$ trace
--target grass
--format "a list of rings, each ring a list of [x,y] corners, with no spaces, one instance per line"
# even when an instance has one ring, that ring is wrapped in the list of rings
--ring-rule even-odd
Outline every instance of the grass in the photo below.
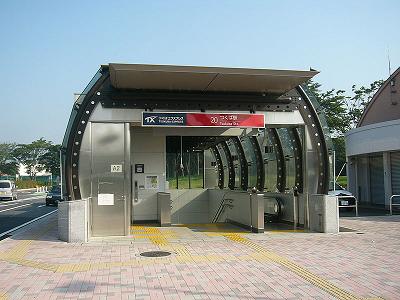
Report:
[[[337,178],[337,183],[342,186],[342,187],[347,188],[347,176],[339,176],[338,180]]]
[[[191,188],[203,188],[203,179],[202,175],[191,175],[190,180]],[[178,178],[178,188],[181,189],[188,189],[189,187],[189,176],[182,176]],[[176,178],[171,178],[167,180],[169,181],[169,188],[172,189],[176,189]]]

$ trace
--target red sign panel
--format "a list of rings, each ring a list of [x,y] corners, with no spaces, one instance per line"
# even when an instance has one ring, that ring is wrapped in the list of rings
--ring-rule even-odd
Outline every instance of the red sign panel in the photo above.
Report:
[[[226,113],[215,113],[211,114],[207,113],[187,113],[186,118],[186,126],[211,127],[242,127],[261,128],[265,127],[264,116],[263,114],[248,114]]]
[[[142,126],[161,127],[233,127],[264,128],[265,126],[264,114],[253,114],[231,113],[197,113],[175,112],[142,112]]]

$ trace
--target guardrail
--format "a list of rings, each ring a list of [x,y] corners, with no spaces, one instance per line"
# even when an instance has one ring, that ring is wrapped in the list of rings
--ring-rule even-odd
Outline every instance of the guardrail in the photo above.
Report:
[[[36,192],[48,192],[48,190],[47,186],[39,186],[41,187],[36,187]]]
[[[344,198],[354,198],[355,200],[355,205],[343,205],[343,206],[338,204],[338,207],[341,208],[355,208],[355,212],[357,217],[358,217],[358,201],[356,197],[354,196],[337,196],[338,200],[339,201]]]
[[[229,194],[245,193],[248,194],[248,192],[244,191],[229,191],[225,192],[222,198],[218,209],[212,221],[212,223],[217,223],[220,216],[226,207],[233,207],[232,202],[233,204],[234,199],[228,198],[225,197]],[[230,203],[226,203],[227,200]]]
[[[390,215],[392,215],[393,211],[393,206],[400,206],[400,203],[397,203],[393,204],[393,198],[396,197],[400,197],[400,195],[392,195],[390,198],[389,205]]]

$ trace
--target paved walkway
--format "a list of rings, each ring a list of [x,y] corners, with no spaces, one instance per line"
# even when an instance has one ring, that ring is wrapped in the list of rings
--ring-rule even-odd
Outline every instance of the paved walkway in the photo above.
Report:
[[[251,234],[231,225],[222,226],[194,224],[188,227],[163,228],[144,226],[132,226],[133,237],[117,239],[96,239],[87,244],[68,244],[57,240],[56,215],[53,215],[0,242],[0,299],[216,299],[379,299],[400,299],[400,216],[353,218],[341,219],[341,226],[354,230],[337,234],[323,234],[274,230],[263,234]],[[142,257],[140,253],[155,250],[170,251],[172,255],[164,257]]]

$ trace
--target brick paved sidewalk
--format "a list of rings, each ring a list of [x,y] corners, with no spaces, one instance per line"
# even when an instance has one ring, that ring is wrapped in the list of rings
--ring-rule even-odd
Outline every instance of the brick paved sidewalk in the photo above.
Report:
[[[298,232],[275,231],[262,234],[251,234],[231,225],[194,225],[187,227],[160,228],[156,227],[136,226],[132,228],[133,237],[117,239],[95,239],[87,244],[68,244],[57,240],[56,215],[52,215],[0,242],[0,299],[216,299],[348,299],[371,298],[400,299],[400,216],[384,217],[352,218],[341,219],[341,226],[355,230],[334,235]],[[141,252],[154,250],[170,251],[172,255],[166,257],[152,258],[140,256]]]

